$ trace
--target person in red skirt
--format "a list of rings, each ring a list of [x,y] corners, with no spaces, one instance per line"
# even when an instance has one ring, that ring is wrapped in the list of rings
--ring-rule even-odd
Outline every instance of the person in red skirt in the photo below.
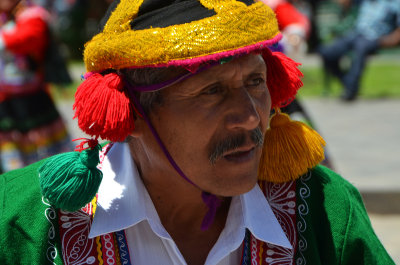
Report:
[[[48,24],[49,15],[46,10],[27,1],[9,0],[1,0],[0,5],[0,141],[0,171],[4,172],[25,166],[39,160],[58,153],[71,150],[70,140],[64,123],[56,108],[48,90],[48,85],[45,80],[45,60],[51,45],[50,32]]]

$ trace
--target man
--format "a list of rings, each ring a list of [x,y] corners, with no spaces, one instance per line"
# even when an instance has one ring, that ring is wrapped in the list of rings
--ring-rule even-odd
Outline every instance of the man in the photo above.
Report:
[[[263,4],[249,1],[136,1],[121,0],[113,3],[102,31],[85,46],[85,61],[88,73],[76,94],[74,107],[80,128],[93,137],[77,147],[80,152],[61,154],[23,169],[2,176],[2,218],[0,247],[5,251],[0,257],[1,264],[46,264],[291,264],[295,263],[322,264],[394,264],[374,234],[358,193],[351,185],[332,172],[317,165],[323,158],[323,141],[317,133],[300,123],[290,121],[279,109],[291,100],[301,84],[297,63],[279,53],[273,53],[266,47],[281,39],[273,11]],[[112,141],[99,153],[98,137]],[[271,106],[276,109],[267,130]]]
[[[321,47],[319,51],[323,59],[325,68],[328,72],[339,78],[344,87],[344,91],[341,98],[346,101],[350,101],[355,100],[358,94],[360,85],[360,81],[365,67],[367,56],[377,51],[382,48],[387,48],[397,46],[400,42],[400,0],[365,0],[361,2],[358,16],[353,30],[341,37],[337,39],[330,45]],[[350,52],[352,53],[351,65],[346,72],[341,68],[339,63],[341,58]]]

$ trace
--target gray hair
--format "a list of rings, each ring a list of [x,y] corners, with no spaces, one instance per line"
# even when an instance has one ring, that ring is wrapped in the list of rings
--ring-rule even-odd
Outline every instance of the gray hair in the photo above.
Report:
[[[136,86],[146,86],[161,83],[171,79],[186,72],[184,69],[175,67],[166,67],[162,68],[150,68],[128,69],[124,69],[120,72],[127,78],[131,85]],[[162,90],[151,92],[142,92],[138,93],[139,101],[145,112],[148,113],[156,106],[159,106],[163,104]]]

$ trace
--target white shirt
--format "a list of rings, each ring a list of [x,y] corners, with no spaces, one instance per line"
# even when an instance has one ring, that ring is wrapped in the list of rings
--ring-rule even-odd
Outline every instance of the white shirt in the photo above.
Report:
[[[136,167],[131,157],[128,143],[115,143],[106,156],[102,164],[103,178],[98,194],[98,204],[89,236],[91,238],[104,234],[125,229],[126,238],[127,240],[132,264],[171,265],[182,265],[187,264],[177,246],[162,224],[150,197],[140,177]],[[208,255],[205,265],[218,265],[239,264],[241,257],[241,245],[244,239],[246,228],[259,240],[291,249],[293,249],[272,211],[258,184],[252,190],[239,196],[232,197],[231,203],[225,227]]]

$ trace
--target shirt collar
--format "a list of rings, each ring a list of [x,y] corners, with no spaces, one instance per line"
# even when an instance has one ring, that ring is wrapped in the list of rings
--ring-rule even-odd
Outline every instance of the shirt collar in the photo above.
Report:
[[[164,238],[171,239],[168,233],[162,225],[158,215],[149,195],[140,177],[137,169],[130,154],[129,145],[126,143],[115,143],[109,151],[103,161],[102,165],[103,179],[98,192],[98,198],[96,211],[89,235],[90,239],[103,234],[122,230],[135,225],[144,220],[148,221],[153,231],[159,236]],[[252,190],[244,194],[233,197],[231,203],[225,228],[222,233],[227,235],[232,234],[238,234],[233,232],[247,228],[259,240],[291,249],[292,247],[273,213],[269,204],[258,185],[256,185]],[[244,231],[242,237],[235,240],[243,241],[244,236]]]

